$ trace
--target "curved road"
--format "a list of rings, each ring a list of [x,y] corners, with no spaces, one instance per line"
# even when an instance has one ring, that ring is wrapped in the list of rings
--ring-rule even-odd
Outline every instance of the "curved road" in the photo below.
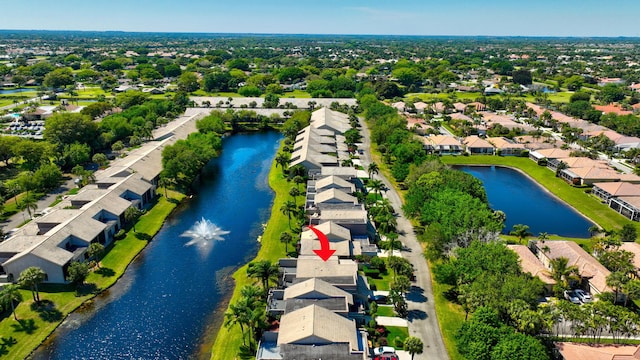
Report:
[[[429,359],[440,360],[445,360],[449,359],[442,337],[436,315],[434,298],[431,282],[431,275],[422,251],[422,247],[418,241],[411,223],[402,213],[402,201],[397,191],[383,175],[377,175],[383,182],[388,189],[386,196],[393,206],[397,213],[397,227],[399,235],[399,240],[406,246],[401,255],[413,264],[416,272],[416,280],[413,285],[410,293],[406,295],[409,311],[409,334],[421,339],[424,344],[423,354],[415,356],[415,360]],[[362,139],[362,146],[365,150],[361,158],[364,167],[371,163],[370,146],[370,132],[364,121],[360,119]]]

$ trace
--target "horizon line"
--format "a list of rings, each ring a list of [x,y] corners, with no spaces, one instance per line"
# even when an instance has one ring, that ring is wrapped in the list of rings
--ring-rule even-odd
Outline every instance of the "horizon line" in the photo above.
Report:
[[[615,36],[611,35],[496,35],[482,34],[472,35],[432,34],[428,35],[412,34],[367,34],[345,33],[289,33],[267,32],[214,32],[192,31],[149,31],[115,30],[89,30],[55,29],[0,29],[0,32],[67,32],[90,33],[117,33],[140,34],[177,34],[210,35],[225,35],[248,36],[350,36],[373,37],[434,37],[457,38],[550,38],[565,39],[569,38],[574,39],[640,39],[640,36],[618,35]]]

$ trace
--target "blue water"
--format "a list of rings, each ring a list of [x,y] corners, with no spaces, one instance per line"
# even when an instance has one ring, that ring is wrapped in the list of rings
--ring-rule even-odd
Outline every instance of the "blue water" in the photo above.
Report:
[[[31,92],[35,91],[34,89],[26,88],[16,88],[14,89],[0,89],[0,94],[11,94],[25,92]]]
[[[220,320],[223,309],[217,309],[222,297],[232,291],[229,277],[233,270],[255,256],[258,248],[257,238],[262,232],[262,226],[268,219],[274,195],[268,186],[268,173],[281,136],[276,132],[234,135],[224,140],[222,154],[208,165],[197,195],[175,213],[116,285],[97,299],[92,307],[83,312],[75,313],[55,332],[52,340],[36,354],[35,359],[181,359],[197,357],[199,348],[210,334],[213,319]],[[208,255],[196,247],[183,245],[190,239],[178,236],[190,228],[201,216],[231,233],[224,236],[226,240],[216,243]]]
[[[582,216],[571,207],[550,194],[528,177],[514,170],[508,168],[489,166],[462,166],[456,168],[471,174],[483,182],[491,208],[505,212],[506,220],[504,232],[508,233],[515,224],[524,224],[530,226],[530,232],[536,236],[542,232],[570,237],[591,237],[588,228],[594,224]]]

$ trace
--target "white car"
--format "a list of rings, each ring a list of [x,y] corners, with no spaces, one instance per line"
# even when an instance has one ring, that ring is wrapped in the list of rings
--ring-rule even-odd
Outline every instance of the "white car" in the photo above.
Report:
[[[593,300],[592,296],[588,293],[581,289],[578,289],[574,290],[575,295],[584,303],[591,302],[593,301]]]
[[[394,354],[395,354],[395,348],[387,346],[380,346],[382,347],[374,348],[373,353],[374,351],[374,355]]]
[[[565,290],[564,293],[564,298],[569,301],[575,304],[581,304],[581,301],[573,290],[567,291],[569,290]]]

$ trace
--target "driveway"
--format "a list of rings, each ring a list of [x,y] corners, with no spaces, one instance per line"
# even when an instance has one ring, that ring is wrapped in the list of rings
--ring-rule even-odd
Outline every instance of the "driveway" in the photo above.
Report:
[[[401,211],[402,203],[398,193],[389,181],[382,174],[373,175],[380,179],[389,190],[385,194],[397,212],[397,228],[399,235],[399,240],[406,246],[402,253],[403,257],[412,263],[416,272],[416,280],[406,297],[409,311],[409,334],[421,339],[424,344],[424,351],[421,355],[416,354],[415,360],[431,359],[440,360],[449,359],[442,337],[436,316],[434,298],[431,283],[431,275],[419,243],[409,220],[405,218]],[[364,121],[360,118],[362,139],[362,148],[366,151],[360,156],[365,169],[371,163],[370,144],[370,132]]]

